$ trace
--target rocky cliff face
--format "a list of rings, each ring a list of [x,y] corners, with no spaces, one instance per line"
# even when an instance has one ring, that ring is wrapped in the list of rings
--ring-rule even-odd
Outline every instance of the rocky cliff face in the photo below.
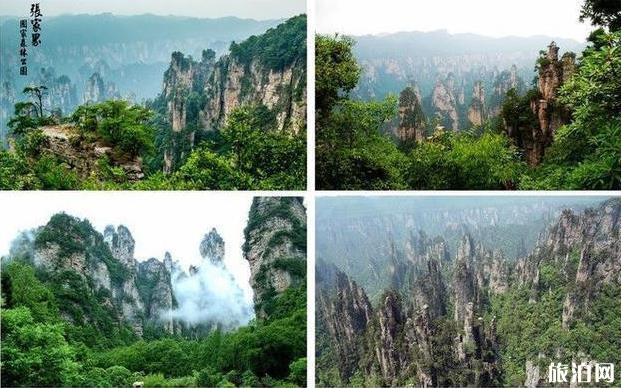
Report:
[[[460,130],[458,108],[458,101],[454,89],[454,77],[450,73],[445,80],[438,79],[434,88],[431,99],[433,109],[442,126],[449,129],[456,131]]]
[[[316,299],[317,323],[328,333],[338,355],[339,365],[338,370],[344,382],[352,376],[360,360],[358,356],[357,348],[361,345],[363,335],[372,318],[372,307],[364,291],[353,281],[335,267],[318,260],[316,268],[316,280],[317,288]]]
[[[57,77],[54,69],[50,67],[41,69],[35,82],[35,85],[43,85],[47,87],[47,92],[44,96],[43,105],[52,112],[60,110],[63,115],[66,115],[72,112],[78,102],[77,94],[75,84],[71,82],[70,78],[65,75],[62,75]]]
[[[94,72],[88,79],[85,85],[82,101],[84,103],[97,103],[112,99],[117,99],[121,97],[114,83],[105,83],[99,72]]]
[[[327,328],[330,338],[329,345],[335,347],[341,380],[346,383],[357,371],[368,377],[377,373],[380,385],[403,386],[406,382],[423,386],[454,385],[458,381],[447,378],[447,371],[438,364],[447,363],[452,373],[465,373],[459,384],[489,385],[498,379],[498,354],[495,321],[485,322],[480,313],[484,285],[476,279],[483,270],[479,262],[485,262],[485,250],[469,236],[463,236],[455,260],[448,258],[443,240],[429,239],[423,233],[413,245],[412,252],[418,255],[416,260],[402,266],[413,280],[402,291],[388,290],[381,295],[375,307],[371,306],[363,290],[339,270],[322,263],[317,273],[318,300],[317,304],[318,326]],[[471,375],[467,373],[471,368],[477,371]],[[448,316],[449,309],[453,309],[453,317]],[[487,277],[500,276],[488,273]]]
[[[510,260],[500,251],[492,251],[468,234],[464,234],[451,254],[440,239],[429,239],[422,232],[408,243],[400,260],[386,259],[386,265],[406,274],[398,277],[411,279],[392,283],[397,289],[386,289],[372,305],[362,302],[368,300],[363,289],[337,269],[317,271],[318,302],[317,307],[318,327],[327,327],[330,340],[318,335],[320,365],[326,365],[323,359],[333,346],[342,346],[333,359],[338,365],[343,385],[358,374],[364,375],[366,383],[392,385],[450,386],[459,385],[489,386],[502,385],[503,363],[510,363],[508,345],[507,326],[511,320],[525,317],[506,315],[513,314],[513,303],[537,309],[542,302],[551,321],[534,330],[532,341],[541,341],[538,335],[550,330],[549,325],[569,336],[577,321],[597,323],[604,318],[601,311],[594,310],[599,298],[610,298],[611,286],[618,291],[621,284],[621,201],[617,197],[582,212],[564,210],[541,234],[530,255]],[[521,385],[534,386],[544,383],[547,374],[538,367],[544,359],[592,359],[591,355],[560,344],[557,349],[541,349],[528,353],[524,361]],[[498,329],[495,313],[502,311],[502,330]],[[509,310],[499,310],[495,307],[498,302],[507,304]],[[347,340],[337,344],[345,332],[349,333]],[[344,323],[347,328],[340,331],[332,329]],[[361,306],[365,308],[335,308],[335,306]]]
[[[561,106],[557,100],[558,91],[565,81],[569,79],[575,71],[575,53],[565,53],[559,61],[559,47],[553,41],[548,47],[548,51],[538,61],[538,76],[537,93],[530,98],[530,107],[533,113],[535,123],[525,123],[517,127],[513,125],[507,125],[507,133],[524,151],[526,160],[531,166],[540,164],[545,154],[545,150],[552,144],[556,130],[561,126],[569,122],[570,114],[565,107]]]
[[[155,104],[163,108],[172,128],[173,139],[164,152],[164,173],[173,171],[178,162],[193,148],[198,138],[208,132],[221,130],[233,110],[243,106],[264,107],[274,116],[273,130],[297,133],[306,127],[306,82],[305,27],[302,32],[300,20],[305,25],[305,16],[298,16],[271,30],[262,35],[253,37],[248,41],[231,45],[231,53],[216,59],[213,50],[204,50],[200,61],[196,61],[178,52],[173,53],[170,66],[164,75],[164,88]],[[303,34],[304,39],[293,38],[289,43],[288,52],[279,54],[287,59],[278,60],[274,58],[266,59],[261,50],[267,51],[274,40],[279,38],[288,29],[295,29],[295,34]]]
[[[540,271],[541,265],[550,264],[559,267],[566,281],[573,285],[564,302],[562,320],[564,328],[568,328],[574,320],[584,314],[590,302],[606,284],[621,284],[621,244],[619,239],[621,224],[621,201],[614,199],[606,202],[597,208],[585,211],[582,215],[569,211],[564,212],[555,224],[550,227],[546,233],[542,234],[536,247],[532,254],[520,263],[518,275],[522,283],[531,286],[539,292],[546,292],[541,286]]]
[[[259,59],[252,59],[250,63],[245,64],[233,57],[229,56],[221,59],[213,77],[213,81],[206,86],[207,97],[207,103],[204,110],[206,129],[217,129],[222,127],[233,110],[241,105],[263,105],[276,114],[276,129],[296,133],[305,127],[306,115],[306,103],[304,86],[306,73],[301,68],[306,62],[301,59],[282,69],[272,69],[268,67]]]
[[[422,109],[420,92],[416,86],[408,86],[400,93],[399,102],[399,124],[397,130],[397,135],[401,142],[406,142],[414,141],[419,142],[425,138],[426,122]]]
[[[199,248],[200,254],[203,259],[208,260],[214,265],[221,265],[224,259],[225,251],[224,241],[215,228],[211,228],[213,229],[207,234],[204,237],[200,244]]]
[[[561,322],[564,334],[569,335],[577,321],[586,322],[602,319],[600,311],[594,311],[593,306],[602,295],[606,287],[613,288],[621,286],[621,249],[620,245],[621,211],[621,199],[610,199],[594,209],[588,209],[582,214],[567,210],[540,237],[536,247],[530,255],[519,262],[515,270],[515,277],[517,284],[530,290],[530,303],[539,303],[547,294],[557,291],[560,286],[562,307],[555,318]],[[577,360],[591,360],[592,356],[584,352],[588,348],[580,347],[563,348],[560,346],[547,352],[542,351],[526,360],[526,386],[538,386],[546,381],[545,371],[541,371],[537,363],[542,358],[557,359],[561,357]],[[553,288],[551,277],[551,268],[556,275],[555,280],[557,289]]]
[[[500,115],[503,102],[509,90],[514,89],[520,94],[524,92],[526,87],[524,81],[518,74],[518,68],[513,64],[509,70],[505,70],[497,74],[493,81],[493,87],[492,94],[490,98],[490,103],[489,112],[490,116],[496,116]]]
[[[162,318],[162,312],[169,310],[174,306],[175,302],[169,273],[163,263],[155,259],[140,263],[134,258],[134,241],[128,229],[123,226],[116,228],[108,226],[103,235],[94,230],[88,221],[75,218],[61,213],[56,215],[44,226],[38,229],[32,242],[32,262],[39,269],[46,272],[48,281],[54,283],[54,288],[64,289],[59,305],[64,318],[77,325],[93,324],[98,330],[103,323],[98,320],[105,316],[118,324],[127,324],[137,336],[142,336],[145,326],[160,327],[171,334],[173,330],[173,322]]]
[[[154,325],[162,325],[164,330],[169,333],[174,333],[176,324],[169,312],[176,307],[176,301],[171,282],[171,273],[167,268],[164,262],[154,258],[138,263],[136,282],[141,298],[144,304],[145,314]]]
[[[49,154],[57,158],[64,163],[69,170],[74,172],[82,178],[86,179],[99,171],[99,161],[103,158],[108,159],[112,166],[121,168],[129,181],[136,181],[144,178],[142,160],[139,156],[129,160],[125,154],[121,160],[113,151],[112,148],[98,141],[93,142],[81,141],[78,130],[72,126],[63,124],[64,125],[56,125],[44,126],[39,128],[44,136],[44,152]]]
[[[472,98],[470,106],[468,110],[468,119],[471,124],[475,126],[481,126],[486,119],[487,115],[485,101],[485,91],[483,85],[481,81],[477,81],[473,87]]]
[[[255,311],[258,317],[265,318],[269,316],[271,306],[276,298],[290,287],[299,286],[305,284],[306,274],[306,211],[302,202],[302,198],[294,197],[255,197],[250,210],[248,224],[245,230],[244,257],[249,262],[251,274],[250,284],[254,291]]]

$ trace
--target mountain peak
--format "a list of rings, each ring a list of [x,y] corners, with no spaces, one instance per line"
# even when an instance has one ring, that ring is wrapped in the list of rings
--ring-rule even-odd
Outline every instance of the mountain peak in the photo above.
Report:
[[[223,262],[225,254],[225,243],[224,241],[215,228],[212,228],[210,232],[205,235],[200,245],[199,249],[202,259],[209,259],[212,264],[217,265],[221,265]]]

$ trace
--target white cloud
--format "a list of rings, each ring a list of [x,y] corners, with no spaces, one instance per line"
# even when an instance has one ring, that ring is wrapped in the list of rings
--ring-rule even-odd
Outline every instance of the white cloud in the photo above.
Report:
[[[162,317],[166,319],[172,317],[193,325],[198,323],[209,322],[217,322],[225,329],[246,325],[254,316],[252,300],[239,286],[231,275],[227,267],[223,265],[212,264],[210,260],[206,259],[202,263],[197,273],[187,276],[178,276],[173,270],[173,286],[178,307],[171,311],[162,311]]]

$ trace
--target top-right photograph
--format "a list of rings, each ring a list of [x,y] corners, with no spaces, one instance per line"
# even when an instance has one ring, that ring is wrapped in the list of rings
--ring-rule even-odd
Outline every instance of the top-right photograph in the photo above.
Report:
[[[621,0],[522,0],[518,2],[482,0],[461,1],[453,0],[416,1],[406,0],[359,1],[355,0],[316,0],[315,72],[316,76],[316,189],[322,190],[621,190]]]

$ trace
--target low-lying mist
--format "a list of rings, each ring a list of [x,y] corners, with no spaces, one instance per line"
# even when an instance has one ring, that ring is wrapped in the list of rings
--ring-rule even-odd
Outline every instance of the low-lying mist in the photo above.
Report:
[[[216,325],[224,329],[231,329],[248,324],[254,317],[254,310],[252,298],[247,297],[231,272],[220,262],[215,264],[205,258],[198,269],[191,268],[189,275],[177,267],[172,270],[172,285],[178,308],[165,313],[167,317],[171,317],[191,325],[206,324]]]

